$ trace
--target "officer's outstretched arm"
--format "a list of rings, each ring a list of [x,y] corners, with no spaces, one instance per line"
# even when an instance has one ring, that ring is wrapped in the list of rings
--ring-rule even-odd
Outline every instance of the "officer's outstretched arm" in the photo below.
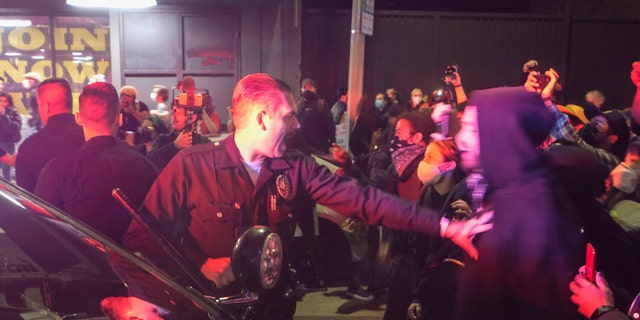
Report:
[[[480,216],[469,220],[459,221],[451,221],[443,217],[440,223],[441,227],[440,234],[444,239],[449,239],[464,250],[474,259],[478,260],[478,252],[472,242],[473,239],[476,234],[482,233],[492,229],[493,225],[491,221],[493,217],[493,211],[487,211]]]

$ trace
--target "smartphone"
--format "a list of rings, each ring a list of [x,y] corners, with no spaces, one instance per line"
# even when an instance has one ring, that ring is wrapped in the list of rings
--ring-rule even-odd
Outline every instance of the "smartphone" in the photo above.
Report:
[[[592,243],[587,243],[586,248],[586,253],[585,274],[586,278],[590,281],[595,283],[596,267],[595,269],[596,259],[596,253],[594,247],[590,244]]]

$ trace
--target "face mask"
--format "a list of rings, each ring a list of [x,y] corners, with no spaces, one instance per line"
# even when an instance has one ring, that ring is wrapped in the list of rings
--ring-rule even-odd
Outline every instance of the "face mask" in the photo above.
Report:
[[[612,185],[613,187],[622,191],[629,194],[635,191],[638,185],[638,177],[635,171],[623,164],[620,164],[612,170],[610,174]]]
[[[418,144],[414,144],[408,141],[399,139],[396,135],[392,140],[389,150],[391,152],[391,156],[392,162],[394,166],[399,177],[403,175],[405,169],[407,168],[408,164],[416,158],[422,156],[427,148]]]
[[[431,185],[436,183],[440,181],[444,173],[451,171],[457,167],[455,161],[450,161],[446,162],[436,165],[432,165],[423,161],[419,165],[417,171],[417,175],[419,179],[423,184],[427,185]]]
[[[390,142],[390,151],[392,152],[395,150],[397,150],[405,148],[410,146],[414,144],[413,143],[406,140],[404,140],[400,139],[397,135],[395,136],[394,136]]]
[[[22,86],[26,89],[30,89],[31,87],[30,80],[26,79],[22,81]]]
[[[420,97],[413,97],[412,100],[413,104],[416,105],[420,104],[422,102],[422,98]]]
[[[384,100],[375,100],[375,104],[376,108],[381,109],[383,108],[385,104]]]
[[[155,101],[157,97],[157,93],[155,92],[151,92],[150,95],[150,99],[153,101]]]

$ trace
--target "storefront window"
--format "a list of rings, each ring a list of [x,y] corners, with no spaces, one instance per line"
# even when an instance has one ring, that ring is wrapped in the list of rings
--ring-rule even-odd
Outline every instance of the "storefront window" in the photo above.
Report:
[[[76,98],[84,86],[93,79],[99,78],[109,81],[111,77],[109,31],[109,22],[108,17],[64,17],[32,16],[0,16],[0,46],[0,76],[4,77],[6,84],[4,90],[12,95],[16,108],[26,115],[26,104],[29,99],[30,91],[22,86],[25,74],[34,73],[38,75],[41,81],[48,78],[57,77],[66,79],[71,86]],[[30,25],[24,25],[25,21],[30,21]],[[14,25],[6,21],[14,21]]]

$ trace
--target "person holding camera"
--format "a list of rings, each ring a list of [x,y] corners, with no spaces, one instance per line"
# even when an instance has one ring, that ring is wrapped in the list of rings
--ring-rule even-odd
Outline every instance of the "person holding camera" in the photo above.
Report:
[[[147,105],[143,102],[136,99],[137,95],[137,91],[135,87],[128,85],[122,87],[119,91],[121,111],[121,118],[119,131],[118,135],[134,147],[133,135],[137,130],[143,120],[150,118],[150,111]]]
[[[457,111],[461,112],[466,104],[467,100],[467,96],[464,90],[459,72],[460,68],[458,65],[451,65],[446,68],[443,80],[445,87],[449,92],[454,94],[455,98],[454,100],[455,102],[454,107]],[[450,90],[453,88],[453,91]]]
[[[147,158],[157,166],[161,171],[180,150],[196,144],[200,144],[209,142],[209,140],[191,129],[196,127],[188,122],[197,123],[198,118],[198,114],[194,112],[190,121],[187,113],[189,112],[187,108],[176,105],[172,106],[172,131],[167,134],[161,134],[156,137],[147,156]]]

